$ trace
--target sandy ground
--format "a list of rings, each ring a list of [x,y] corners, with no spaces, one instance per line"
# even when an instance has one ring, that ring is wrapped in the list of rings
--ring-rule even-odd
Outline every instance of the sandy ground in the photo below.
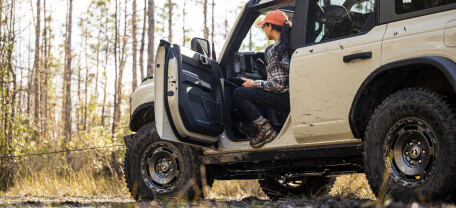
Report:
[[[405,203],[388,201],[379,204],[377,201],[367,200],[345,199],[338,197],[325,197],[314,199],[292,199],[284,201],[278,201],[262,200],[255,198],[249,197],[239,201],[211,200],[198,201],[194,202],[176,201],[163,201],[141,202],[136,202],[128,197],[86,197],[82,196],[60,197],[33,196],[17,197],[6,197],[0,197],[0,207],[136,207],[140,208],[145,207],[152,207],[156,208],[163,207],[247,207],[274,207],[287,208],[291,207],[320,208],[357,208],[372,207],[409,208],[424,208],[432,207],[455,208],[455,204],[449,204],[438,202],[432,204],[410,203]]]

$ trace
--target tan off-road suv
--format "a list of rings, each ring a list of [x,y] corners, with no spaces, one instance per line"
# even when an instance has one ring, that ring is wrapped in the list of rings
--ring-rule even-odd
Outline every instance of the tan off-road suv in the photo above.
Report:
[[[399,200],[456,200],[456,0],[251,0],[245,5],[217,60],[211,44],[203,39],[193,38],[191,50],[162,40],[157,51],[154,76],[145,79],[132,96],[130,129],[136,134],[126,136],[125,175],[129,190],[135,199],[159,199],[171,197],[194,197],[203,185],[211,186],[215,179],[258,179],[263,191],[272,199],[283,197],[324,194],[334,182],[333,176],[352,173],[365,173],[373,191],[377,196],[390,195]],[[257,38],[254,47],[244,47],[260,29],[254,26],[267,12],[276,9],[284,11],[293,23],[291,38],[290,96],[291,112],[282,112],[272,109],[264,109],[264,114],[280,133],[274,141],[258,149],[251,148],[247,138],[236,128],[236,124],[246,118],[232,105],[232,92],[239,84],[238,75],[253,79],[264,79],[269,42]],[[258,51],[245,51],[255,47]]]

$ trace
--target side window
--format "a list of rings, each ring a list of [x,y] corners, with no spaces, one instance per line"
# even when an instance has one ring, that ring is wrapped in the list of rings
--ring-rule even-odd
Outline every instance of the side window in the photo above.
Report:
[[[395,0],[395,10],[396,14],[402,14],[417,11],[426,9],[445,5],[449,4],[456,3],[456,0]]]
[[[374,16],[375,0],[315,0],[310,3],[309,7],[306,37],[306,44],[316,43],[355,34],[365,31],[367,27],[372,26],[371,21],[373,21]]]
[[[261,21],[265,18],[266,14],[261,14],[255,21],[255,22],[250,29],[246,37],[245,37],[239,50],[239,52],[263,51],[269,46],[269,45],[274,43],[274,41],[268,41],[264,33],[261,28],[261,27],[256,26],[256,22],[257,23]]]
[[[263,52],[270,45],[275,43],[275,41],[273,40],[268,40],[264,32],[261,28],[261,27],[256,26],[257,23],[263,20],[268,12],[266,12],[262,14],[257,18],[244,39],[239,50],[239,52]],[[292,21],[294,13],[294,4],[281,8],[278,8],[281,10],[287,15],[290,22]]]

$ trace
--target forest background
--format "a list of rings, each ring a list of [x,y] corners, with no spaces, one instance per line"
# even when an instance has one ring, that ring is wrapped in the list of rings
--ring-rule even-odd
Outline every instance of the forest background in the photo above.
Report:
[[[130,107],[128,99],[143,79],[153,74],[154,53],[161,38],[189,48],[191,37],[201,37],[215,43],[215,51],[219,53],[245,1],[215,0],[23,0],[0,0],[0,175],[0,195],[42,196],[95,195],[128,196],[121,166],[125,151],[122,136],[130,133],[128,127]],[[354,175],[341,179],[333,190],[334,194],[355,195],[361,198],[373,198],[364,176]],[[255,181],[239,182],[216,182],[214,194],[230,196],[263,195]],[[265,40],[264,34],[250,33],[248,42],[242,46],[246,51],[255,47],[255,40]]]

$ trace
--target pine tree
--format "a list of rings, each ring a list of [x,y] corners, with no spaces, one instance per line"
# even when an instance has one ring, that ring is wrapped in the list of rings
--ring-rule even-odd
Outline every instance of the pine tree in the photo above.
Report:
[[[168,5],[168,42],[172,43],[172,28],[173,22],[172,24],[173,16],[173,4],[171,0],[168,0],[167,7]]]
[[[64,84],[64,100],[63,104],[64,112],[64,137],[63,148],[68,151],[68,144],[71,138],[71,131],[72,133],[71,124],[71,78],[72,70],[71,66],[72,60],[71,40],[72,34],[72,18],[73,0],[69,0],[68,13],[68,20],[66,30],[65,53],[65,57],[66,63],[65,62]]]
[[[132,68],[133,72],[132,91],[133,93],[137,86],[137,57],[136,59],[137,45],[136,32],[137,28],[136,24],[137,20],[136,13],[136,0],[133,0],[132,3],[132,32],[133,40],[132,44],[133,48],[132,50],[133,66]]]
[[[140,69],[141,80],[143,80],[145,78],[144,71],[144,57],[145,39],[146,24],[147,18],[147,0],[144,0],[144,4],[143,19],[143,25],[141,37],[140,49],[139,53],[140,53],[139,61]]]
[[[211,20],[212,18],[212,22],[211,27],[212,25],[211,32],[211,42],[214,43],[214,39],[215,23],[215,17],[214,13],[215,7],[215,0],[212,0],[212,5],[211,3],[212,8],[211,13],[212,11]]]
[[[204,39],[208,40],[209,38],[209,30],[207,24],[207,13],[208,7],[207,9],[208,0],[203,0],[203,7],[204,23]]]
[[[149,7],[148,14],[148,26],[149,24],[148,33],[148,51],[147,70],[147,76],[149,76],[153,75],[154,55],[154,30],[155,26],[154,21],[155,23],[154,14],[154,0],[148,0],[148,9]]]
[[[35,138],[39,143],[39,134],[40,112],[40,78],[41,74],[40,67],[40,34],[41,29],[40,25],[41,21],[41,1],[37,0],[37,12],[36,19],[35,40],[35,47],[34,68],[34,80],[35,78],[34,84],[35,110],[34,115],[36,126],[37,126],[35,130]]]

